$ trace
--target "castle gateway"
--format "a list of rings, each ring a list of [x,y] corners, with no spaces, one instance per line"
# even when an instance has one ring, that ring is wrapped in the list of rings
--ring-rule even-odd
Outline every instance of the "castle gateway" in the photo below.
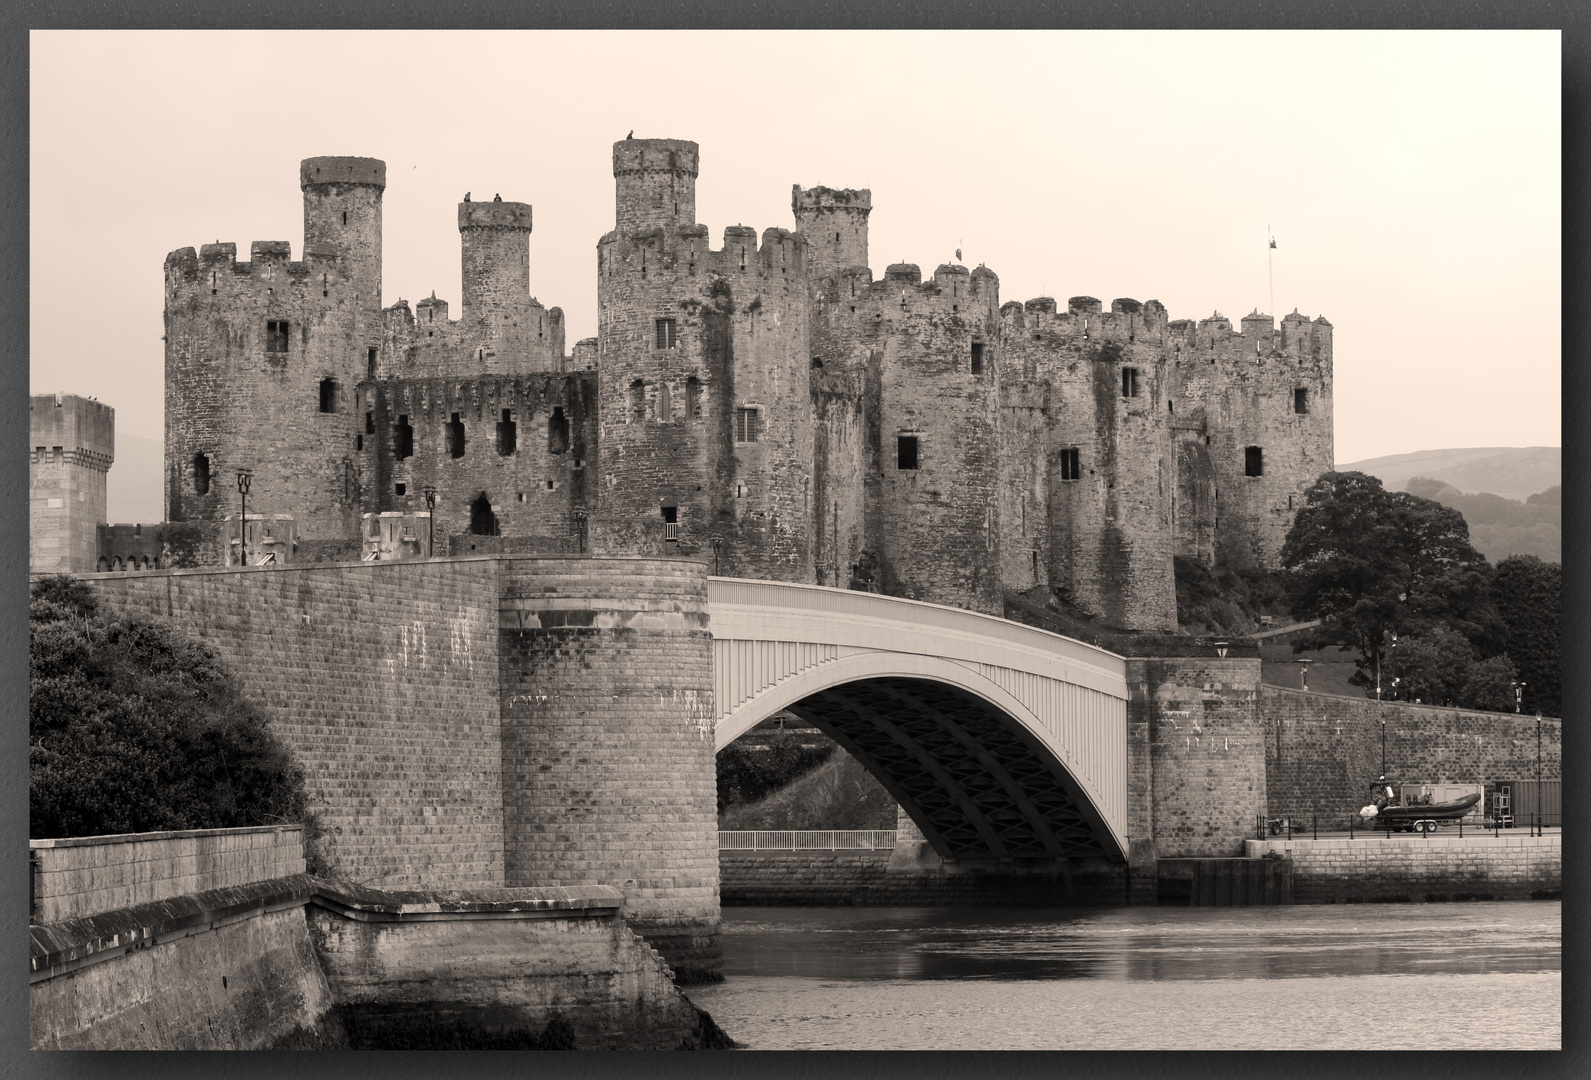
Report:
[[[1323,319],[1271,315],[1174,321],[1157,301],[1040,298],[1001,304],[993,271],[944,263],[926,281],[915,264],[868,268],[869,190],[794,187],[794,229],[726,227],[716,248],[694,213],[699,147],[685,140],[626,139],[613,145],[617,227],[597,241],[598,335],[565,349],[563,313],[529,295],[530,205],[496,199],[459,203],[464,289],[457,318],[438,297],[381,308],[383,162],[365,158],[309,158],[301,164],[306,243],[298,261],[283,241],[255,241],[245,261],[230,242],[176,250],[165,260],[167,522],[219,523],[236,508],[235,473],[250,470],[249,512],[293,519],[292,561],[491,553],[686,555],[709,561],[719,575],[857,588],[999,614],[1006,593],[1058,594],[1122,630],[1175,629],[1174,554],[1272,567],[1303,491],[1332,464],[1332,327]]]

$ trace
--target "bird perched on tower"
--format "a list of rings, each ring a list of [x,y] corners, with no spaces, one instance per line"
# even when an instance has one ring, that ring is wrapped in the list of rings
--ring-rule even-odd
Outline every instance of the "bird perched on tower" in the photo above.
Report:
[[[471,194],[467,191],[463,198],[464,203],[469,203],[471,200]]]
[[[494,202],[501,202],[502,200],[500,194],[494,194]]]

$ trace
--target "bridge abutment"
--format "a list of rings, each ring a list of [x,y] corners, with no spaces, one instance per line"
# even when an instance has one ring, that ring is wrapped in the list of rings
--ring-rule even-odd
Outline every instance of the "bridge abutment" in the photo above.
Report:
[[[506,885],[616,885],[626,896],[626,917],[686,982],[716,978],[720,966],[712,647],[708,624],[705,565],[675,559],[505,559],[499,614]]]

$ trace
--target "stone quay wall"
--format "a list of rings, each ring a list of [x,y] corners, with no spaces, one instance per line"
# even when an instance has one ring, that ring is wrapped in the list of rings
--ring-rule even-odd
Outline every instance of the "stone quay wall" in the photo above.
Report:
[[[1263,857],[1273,852],[1292,858],[1295,903],[1306,903],[1531,899],[1558,898],[1562,888],[1562,835],[1555,833],[1541,836],[1427,835],[1402,837],[1362,836],[1351,839],[1245,841],[1248,856]]]
[[[1307,821],[1316,816],[1323,827],[1340,828],[1368,801],[1370,784],[1382,773],[1382,727],[1385,723],[1385,774],[1392,783],[1460,783],[1485,785],[1488,802],[1496,783],[1536,779],[1538,766],[1537,717],[1517,714],[1482,712],[1336,696],[1265,686],[1260,691],[1260,710],[1264,718],[1268,816]],[[1544,780],[1561,779],[1562,720],[1545,717],[1540,723],[1540,770]]]

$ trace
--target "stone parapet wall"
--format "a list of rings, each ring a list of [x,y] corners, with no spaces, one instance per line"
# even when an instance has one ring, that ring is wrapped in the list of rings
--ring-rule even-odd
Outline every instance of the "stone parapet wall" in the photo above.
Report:
[[[1339,828],[1367,802],[1370,786],[1382,772],[1382,728],[1385,724],[1385,774],[1392,783],[1484,784],[1489,796],[1496,783],[1536,779],[1538,767],[1537,717],[1517,714],[1482,712],[1319,694],[1266,686],[1260,689],[1260,709],[1264,718],[1268,816],[1307,819],[1312,815]],[[1540,722],[1540,770],[1544,780],[1561,779],[1561,720],[1547,717]]]
[[[494,560],[299,565],[245,570],[199,570],[88,576],[107,610],[171,618],[219,652],[305,770],[310,805],[321,815],[332,872],[343,878],[391,886],[502,885],[502,798],[497,671],[497,567]]]
[[[301,827],[297,825],[134,834],[30,841],[30,853],[34,863],[31,923],[49,923],[215,889],[238,886],[306,872]]]
[[[1458,836],[1360,837],[1354,839],[1245,841],[1246,854],[1258,858],[1274,852],[1292,858],[1295,903],[1531,899],[1558,898],[1562,887],[1562,837],[1558,833],[1541,836]]]

